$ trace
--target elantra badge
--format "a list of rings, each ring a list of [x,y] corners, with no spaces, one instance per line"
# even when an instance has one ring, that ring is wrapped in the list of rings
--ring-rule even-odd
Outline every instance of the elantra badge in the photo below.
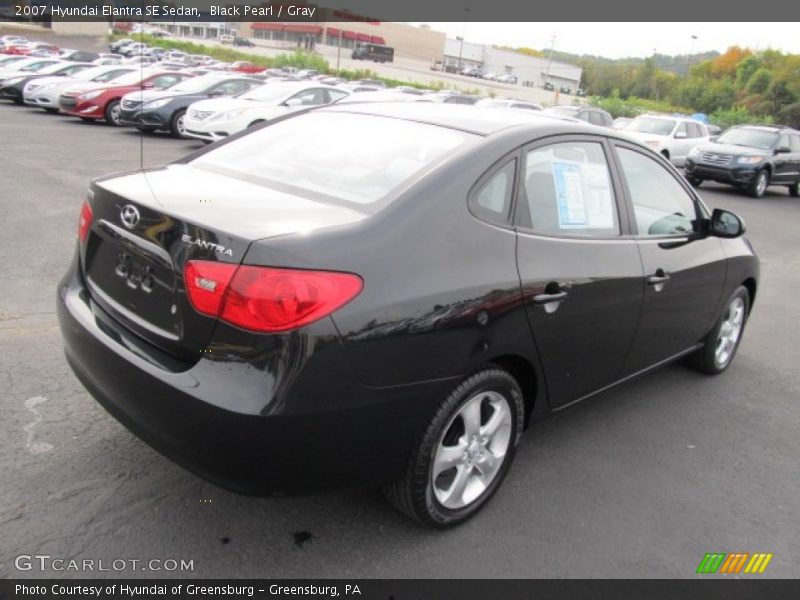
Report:
[[[200,238],[193,238],[187,234],[183,234],[180,240],[184,243],[197,246],[203,249],[209,250],[213,250],[215,253],[223,255],[232,256],[232,250],[221,245],[211,242],[199,239]]]
[[[120,213],[120,217],[123,224],[129,229],[133,229],[139,223],[140,219],[140,215],[138,210],[135,206],[128,204],[123,207]]]

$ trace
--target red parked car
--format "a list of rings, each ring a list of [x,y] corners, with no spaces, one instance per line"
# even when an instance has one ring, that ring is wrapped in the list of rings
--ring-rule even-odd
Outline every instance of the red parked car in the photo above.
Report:
[[[113,81],[113,86],[106,83],[89,85],[68,89],[59,97],[59,105],[62,113],[79,117],[84,120],[105,120],[107,124],[119,126],[120,101],[123,95],[139,90],[152,89],[164,89],[192,76],[184,72],[157,70],[134,71]]]
[[[230,70],[243,73],[247,73],[251,74],[258,73],[265,71],[265,67],[260,67],[248,61],[237,61],[231,64]]]
[[[0,52],[10,55],[27,55],[35,51],[46,51],[52,54],[58,54],[59,48],[55,45],[38,42],[26,42],[24,43],[16,44],[5,46],[0,49]]]

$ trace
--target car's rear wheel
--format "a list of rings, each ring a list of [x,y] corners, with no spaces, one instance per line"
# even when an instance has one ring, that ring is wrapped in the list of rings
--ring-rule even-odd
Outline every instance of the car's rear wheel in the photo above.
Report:
[[[687,181],[694,187],[700,187],[703,182],[704,181],[700,178],[693,176],[690,175],[686,177]]]
[[[105,112],[105,119],[108,124],[114,126],[120,126],[120,104],[118,100],[112,100],[106,105]]]
[[[800,195],[800,181],[788,186],[789,194],[793,197],[799,197]]]
[[[750,300],[749,291],[743,286],[739,286],[726,303],[723,312],[714,328],[706,337],[703,342],[704,346],[690,356],[690,364],[700,371],[709,374],[719,374],[726,370],[732,362],[738,348],[749,312]]]
[[[763,169],[757,173],[748,189],[749,194],[754,197],[762,197],[764,194],[769,184],[769,174],[767,170]]]
[[[181,139],[185,139],[189,137],[186,133],[185,120],[186,114],[186,110],[178,110],[172,117],[170,124],[170,128],[173,136]]]
[[[413,453],[402,477],[384,488],[387,498],[397,509],[425,525],[439,528],[456,525],[468,519],[481,509],[500,485],[510,467],[523,425],[524,407],[522,393],[516,380],[506,371],[496,368],[486,368],[466,379],[450,394],[436,412]]]

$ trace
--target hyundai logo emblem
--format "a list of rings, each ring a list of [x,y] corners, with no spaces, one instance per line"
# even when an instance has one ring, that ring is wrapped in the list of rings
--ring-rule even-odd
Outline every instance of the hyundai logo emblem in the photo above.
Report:
[[[139,211],[134,206],[129,204],[123,207],[120,213],[120,217],[122,222],[127,228],[132,229],[139,223],[140,217]]]

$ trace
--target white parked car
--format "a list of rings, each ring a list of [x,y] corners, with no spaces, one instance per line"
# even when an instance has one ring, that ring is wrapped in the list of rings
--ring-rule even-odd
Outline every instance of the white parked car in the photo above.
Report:
[[[661,154],[677,166],[683,166],[690,151],[696,146],[707,144],[710,140],[709,132],[704,124],[687,117],[682,117],[655,115],[642,115],[637,117],[622,129],[625,133],[649,146],[654,151]]]
[[[327,87],[315,82],[271,82],[253,89],[237,97],[203,100],[190,105],[184,122],[187,136],[211,142],[220,140],[253,126],[299,110],[340,100],[348,95],[347,91]]]
[[[23,99],[26,104],[42,108],[49,112],[57,112],[59,108],[59,98],[62,92],[68,88],[81,84],[106,83],[133,71],[137,69],[130,67],[126,67],[111,65],[104,65],[85,69],[70,77],[49,77],[33,80],[27,84],[23,90]]]
[[[27,58],[17,61],[13,61],[3,67],[0,67],[0,81],[12,76],[27,75],[31,75],[51,65],[60,63],[59,59],[53,59],[36,57],[34,58]]]

